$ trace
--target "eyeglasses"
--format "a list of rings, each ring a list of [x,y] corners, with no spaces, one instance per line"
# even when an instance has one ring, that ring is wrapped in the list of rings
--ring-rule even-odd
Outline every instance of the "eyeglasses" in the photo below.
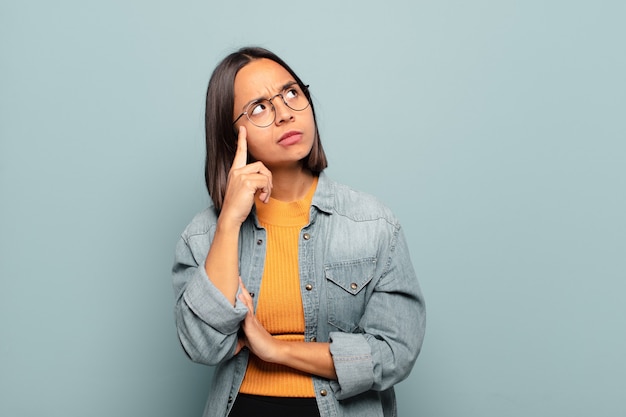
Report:
[[[272,102],[276,97],[280,97],[285,105],[289,108],[295,111],[302,111],[309,107],[310,103],[301,87],[296,82],[286,88],[281,92],[268,99],[262,99],[253,101],[247,105],[245,111],[238,116],[233,123],[233,126],[244,114],[250,122],[254,125],[262,128],[270,126],[275,121],[276,115],[276,109]],[[304,87],[308,90],[308,84]]]

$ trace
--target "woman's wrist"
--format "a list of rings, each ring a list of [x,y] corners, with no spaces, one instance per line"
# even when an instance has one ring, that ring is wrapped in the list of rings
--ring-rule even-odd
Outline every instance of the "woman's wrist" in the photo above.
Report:
[[[216,232],[221,233],[236,233],[238,236],[242,223],[238,219],[230,218],[227,215],[221,214],[217,221],[216,228]]]

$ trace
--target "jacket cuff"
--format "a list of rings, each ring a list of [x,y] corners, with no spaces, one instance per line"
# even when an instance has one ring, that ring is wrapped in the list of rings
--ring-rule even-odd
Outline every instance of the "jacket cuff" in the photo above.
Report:
[[[223,294],[212,283],[206,273],[204,264],[198,266],[197,271],[188,284],[183,295],[184,300],[189,307],[200,319],[219,332],[226,335],[238,332],[241,323],[247,313],[247,308],[237,297],[235,306],[233,307]]]
[[[374,381],[373,366],[371,348],[365,337],[361,334],[353,334],[338,332],[330,332],[330,350],[333,360],[338,381],[330,381],[331,387],[335,393],[336,398],[339,400],[345,399],[369,390],[373,385]]]

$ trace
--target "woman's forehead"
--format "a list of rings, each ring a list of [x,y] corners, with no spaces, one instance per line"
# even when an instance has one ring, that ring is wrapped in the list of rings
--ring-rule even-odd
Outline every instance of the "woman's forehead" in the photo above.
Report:
[[[259,97],[271,95],[278,93],[284,86],[291,81],[295,81],[289,72],[279,64],[271,60],[263,58],[251,62],[239,70],[235,78],[234,86],[235,102],[240,100],[245,102]]]

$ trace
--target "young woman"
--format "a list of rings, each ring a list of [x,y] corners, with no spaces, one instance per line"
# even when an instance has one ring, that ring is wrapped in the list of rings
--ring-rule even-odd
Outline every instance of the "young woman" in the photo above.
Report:
[[[206,102],[206,184],[213,203],[186,227],[177,246],[173,275],[177,332],[184,350],[193,361],[217,366],[204,416],[300,416],[397,416],[393,385],[407,377],[421,349],[425,323],[424,304],[401,227],[391,212],[374,198],[334,182],[322,172],[328,164],[320,140],[311,96],[307,87],[283,60],[263,48],[244,48],[226,57],[216,68],[209,83]]]

